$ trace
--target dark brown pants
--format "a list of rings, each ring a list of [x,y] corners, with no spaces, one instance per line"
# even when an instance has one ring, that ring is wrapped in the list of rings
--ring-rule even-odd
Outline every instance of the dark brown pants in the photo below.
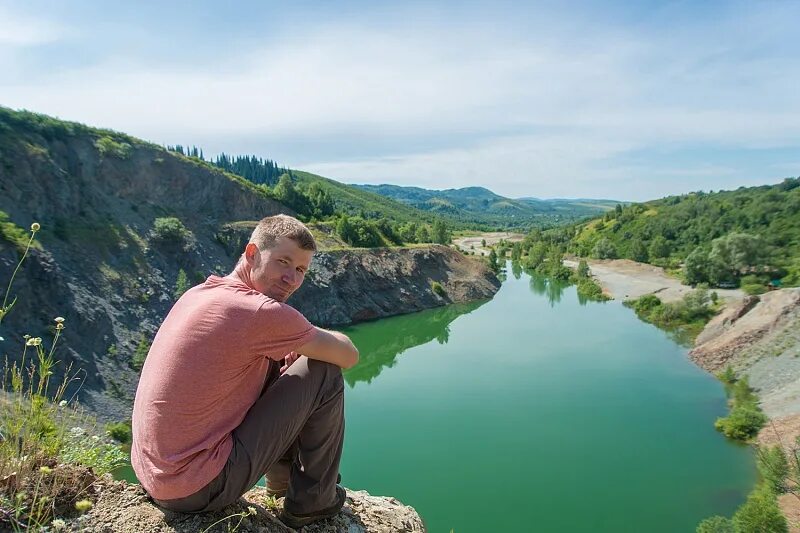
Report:
[[[339,367],[302,356],[283,375],[279,375],[279,364],[273,363],[261,395],[249,410],[242,423],[232,433],[233,449],[221,473],[206,486],[190,496],[172,500],[155,500],[158,505],[178,512],[201,512],[218,510],[234,502],[257,483],[262,475],[285,476],[289,470],[289,485],[285,505],[289,505],[293,513],[309,513],[332,505],[336,499],[335,487],[338,474],[344,436],[343,378]]]

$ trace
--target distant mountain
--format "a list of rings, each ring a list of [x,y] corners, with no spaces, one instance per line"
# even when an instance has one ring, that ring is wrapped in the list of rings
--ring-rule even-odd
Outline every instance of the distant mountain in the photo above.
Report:
[[[434,213],[450,220],[458,225],[466,224],[494,228],[520,229],[558,225],[584,218],[597,215],[614,208],[618,202],[612,200],[572,199],[545,200],[533,198],[513,199],[501,196],[483,187],[468,187],[456,189],[432,190],[422,188],[383,184],[381,185],[355,185],[355,187],[393,199],[415,208]]]

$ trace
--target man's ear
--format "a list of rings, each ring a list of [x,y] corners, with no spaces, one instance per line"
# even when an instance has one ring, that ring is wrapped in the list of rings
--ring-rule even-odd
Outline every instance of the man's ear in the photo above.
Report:
[[[256,244],[251,242],[246,245],[244,256],[246,260],[251,266],[254,261],[259,250]]]

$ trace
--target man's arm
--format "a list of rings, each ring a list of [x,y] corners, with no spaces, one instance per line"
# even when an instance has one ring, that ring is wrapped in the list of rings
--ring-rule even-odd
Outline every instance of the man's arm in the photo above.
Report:
[[[350,368],[358,362],[359,356],[359,352],[347,336],[339,332],[327,330],[315,327],[315,334],[310,340],[296,350],[297,352],[310,358],[334,364],[344,369]]]

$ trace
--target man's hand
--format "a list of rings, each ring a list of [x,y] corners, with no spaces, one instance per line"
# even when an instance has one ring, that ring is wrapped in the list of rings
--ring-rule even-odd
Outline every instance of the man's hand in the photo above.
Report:
[[[280,374],[282,374],[301,356],[297,352],[293,351],[286,355],[284,359],[284,363],[280,369]]]

